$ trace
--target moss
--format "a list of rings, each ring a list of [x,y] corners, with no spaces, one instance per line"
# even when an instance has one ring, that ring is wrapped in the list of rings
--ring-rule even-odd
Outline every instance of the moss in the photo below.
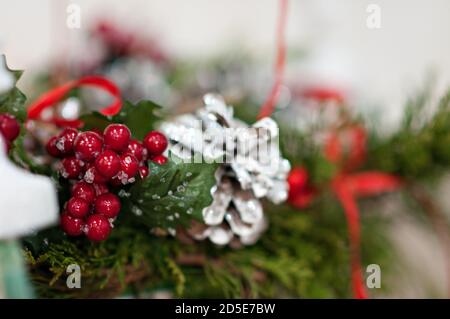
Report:
[[[128,292],[136,294],[164,289],[179,297],[248,297],[252,298],[271,297],[350,297],[346,227],[342,212],[333,205],[333,211],[323,215],[312,210],[303,212],[295,211],[286,206],[268,207],[271,226],[256,245],[237,249],[215,246],[207,242],[188,244],[170,237],[155,237],[147,231],[126,224],[118,226],[106,242],[94,244],[84,239],[71,239],[65,238],[52,242],[38,254],[26,249],[26,256],[30,266],[32,277],[40,297],[54,298],[116,297]],[[66,267],[74,262],[81,267],[82,289],[67,289],[66,284]],[[369,252],[367,258],[381,264],[379,238],[374,242],[370,242],[370,247],[364,246],[364,251]],[[379,224],[371,220],[365,227],[365,238],[371,238],[374,232],[379,232]]]

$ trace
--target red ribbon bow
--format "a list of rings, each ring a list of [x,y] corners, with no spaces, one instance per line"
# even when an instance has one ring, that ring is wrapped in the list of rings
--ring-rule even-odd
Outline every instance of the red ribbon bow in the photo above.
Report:
[[[395,190],[402,184],[398,177],[380,172],[375,171],[371,172],[354,173],[354,170],[361,166],[365,159],[366,153],[366,132],[364,128],[360,126],[353,126],[338,132],[333,132],[329,137],[326,143],[324,151],[326,157],[329,161],[337,164],[340,168],[336,175],[332,179],[330,183],[332,191],[333,191],[344,209],[347,222],[350,245],[351,263],[351,273],[352,287],[355,298],[362,299],[368,298],[364,283],[362,269],[360,261],[360,225],[359,210],[356,202],[358,197],[375,195],[381,193]],[[290,186],[294,188],[289,195],[289,202],[297,207],[304,207],[309,201],[311,193],[306,198],[304,192],[295,189],[296,186],[290,183]],[[343,145],[343,141],[348,141],[347,150],[348,157],[344,158]]]
[[[57,102],[58,102],[64,98],[68,92],[75,88],[83,86],[92,86],[103,90],[110,93],[114,97],[114,101],[109,105],[103,108],[100,112],[104,115],[115,115],[120,111],[122,104],[120,90],[112,81],[100,76],[88,76],[72,81],[55,88],[50,91],[43,94],[33,103],[28,107],[28,120],[36,120],[40,119],[42,112],[46,109],[55,106]],[[59,126],[81,127],[84,124],[79,120],[69,120],[58,117],[54,117],[48,121]]]

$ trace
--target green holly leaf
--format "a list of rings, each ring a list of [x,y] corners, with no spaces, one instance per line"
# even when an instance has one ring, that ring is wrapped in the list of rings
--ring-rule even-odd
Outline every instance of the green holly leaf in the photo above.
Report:
[[[179,225],[186,225],[193,219],[202,220],[202,209],[212,203],[211,189],[216,183],[214,175],[217,169],[219,164],[215,163],[210,164],[204,163],[184,163],[176,159],[170,160],[165,164],[160,166],[154,163],[150,162],[150,175],[145,179],[133,185],[130,189],[130,211],[135,215],[137,220],[150,227],[174,228]]]
[[[6,64],[5,56],[0,56],[0,64],[5,63],[6,70],[11,74],[14,79],[14,82],[12,88],[0,94],[0,113],[8,113],[14,115],[22,123],[26,118],[26,111],[24,106],[26,99],[25,95],[16,87],[16,83],[22,74],[22,71],[18,71],[9,69]]]
[[[80,117],[80,120],[84,123],[83,130],[87,130],[98,129],[102,131],[108,126],[108,125],[113,123],[114,122],[107,117],[96,111],[91,113],[85,114]]]
[[[122,109],[113,119],[114,122],[122,123],[128,126],[132,133],[134,138],[142,140],[148,132],[154,129],[156,122],[160,120],[161,116],[161,106],[151,101],[143,100],[134,105],[130,102],[126,101],[123,106]]]

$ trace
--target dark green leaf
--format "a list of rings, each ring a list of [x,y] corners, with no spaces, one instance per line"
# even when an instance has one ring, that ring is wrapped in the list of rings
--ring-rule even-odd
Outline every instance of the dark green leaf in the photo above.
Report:
[[[186,225],[191,219],[202,220],[202,209],[212,203],[211,188],[216,184],[214,175],[219,164],[195,163],[177,163],[170,160],[164,165],[160,166],[150,162],[150,174],[148,178],[133,185],[130,190],[130,194],[131,210],[142,223],[149,227],[175,227],[180,224]]]
[[[155,128],[155,124],[160,118],[159,114],[161,107],[150,101],[144,100],[139,102],[135,105],[127,101],[124,104],[121,112],[114,117],[114,122],[118,122],[127,125],[130,129],[132,133],[134,138],[141,140],[144,138],[147,133]]]
[[[14,86],[11,90],[4,92],[0,96],[0,113],[9,113],[15,116],[19,121],[23,122],[26,118],[26,112],[24,106],[26,99],[25,95],[15,86],[18,80],[22,74],[22,71],[12,70],[6,66],[6,68],[13,76],[15,80],[14,82]],[[1,61],[5,59],[4,56],[0,56]]]
[[[110,124],[114,122],[110,120],[105,116],[98,112],[91,112],[93,113],[86,114],[81,116],[80,119],[84,124],[83,129],[86,130],[98,129],[102,131]]]

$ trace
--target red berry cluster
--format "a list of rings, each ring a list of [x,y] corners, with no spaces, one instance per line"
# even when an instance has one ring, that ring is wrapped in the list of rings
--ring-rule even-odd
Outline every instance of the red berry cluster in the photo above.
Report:
[[[52,156],[61,159],[61,175],[65,178],[76,181],[71,190],[71,197],[65,205],[61,218],[61,226],[66,233],[71,236],[78,236],[84,233],[91,241],[102,241],[108,237],[113,227],[113,222],[119,213],[121,208],[120,200],[116,195],[110,192],[110,186],[118,187],[135,182],[137,174],[142,179],[150,175],[146,160],[150,160],[160,165],[164,164],[168,159],[162,154],[168,146],[167,138],[161,133],[153,130],[147,134],[142,143],[135,139],[131,139],[131,132],[127,126],[120,124],[111,124],[101,133],[93,131],[80,132],[72,128],[66,128],[58,135],[51,138],[46,145],[47,152]]]
[[[8,152],[10,148],[12,142],[16,139],[20,132],[20,126],[18,122],[14,116],[10,114],[6,113],[2,113],[1,115],[0,113],[0,133],[3,137],[6,145],[6,151]]]

